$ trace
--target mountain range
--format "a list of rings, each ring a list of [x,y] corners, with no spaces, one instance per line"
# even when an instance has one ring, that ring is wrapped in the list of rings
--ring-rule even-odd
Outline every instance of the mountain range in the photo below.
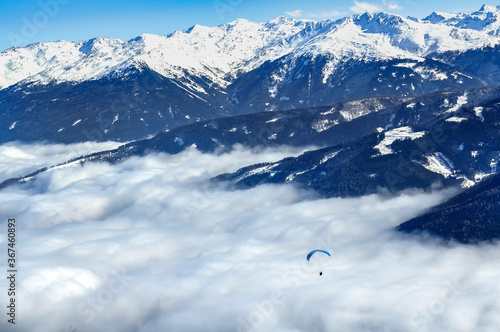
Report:
[[[467,243],[498,238],[500,221],[497,212],[498,162],[500,158],[500,7],[483,6],[479,11],[465,14],[434,13],[422,20],[383,13],[355,15],[337,20],[314,21],[279,18],[263,23],[239,20],[212,28],[197,26],[164,36],[144,35],[126,42],[108,38],[98,38],[87,41],[37,43],[24,48],[12,48],[0,53],[0,143],[16,140],[25,141],[73,142],[114,140],[131,141],[116,149],[79,157],[62,164],[41,169],[31,174],[2,181],[0,188],[34,180],[39,173],[95,161],[117,163],[127,158],[155,152],[177,153],[193,147],[203,152],[223,153],[238,145],[249,147],[290,145],[313,147],[305,154],[268,163],[251,165],[213,178],[214,183],[223,181],[236,191],[264,184],[287,183],[313,190],[323,197],[347,197],[383,193],[397,194],[411,188],[428,189],[458,187],[462,194],[397,228],[404,232],[426,232]],[[474,220],[474,212],[485,204],[492,206]]]
[[[239,19],[216,27],[195,26],[163,36],[145,34],[126,42],[106,37],[76,42],[59,41],[33,44],[23,48],[14,47],[0,53],[0,142],[45,140],[64,143],[107,140],[128,141],[147,137],[178,126],[216,118],[267,111],[285,110],[329,105],[338,102],[370,97],[414,97],[434,92],[464,90],[499,84],[499,24],[500,11],[497,7],[483,6],[478,12],[464,14],[435,13],[422,20],[385,13],[355,15],[336,20],[310,21],[280,17],[261,24]],[[476,61],[479,53],[481,57],[481,65]]]

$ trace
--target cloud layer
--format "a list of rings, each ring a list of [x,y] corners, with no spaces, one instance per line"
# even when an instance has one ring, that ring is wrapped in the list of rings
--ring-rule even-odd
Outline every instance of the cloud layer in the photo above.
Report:
[[[24,176],[43,167],[55,165],[66,161],[69,159],[92,153],[116,148],[124,143],[112,142],[105,142],[101,143],[93,142],[88,142],[68,145],[60,144],[54,144],[50,145],[44,144],[24,144],[17,142],[12,142],[0,146],[0,182],[12,177]]]
[[[498,245],[466,246],[446,246],[429,239],[417,239],[392,231],[393,227],[452,195],[451,191],[427,193],[412,191],[397,197],[377,195],[348,199],[320,199],[315,194],[287,185],[267,185],[248,190],[239,191],[208,181],[215,175],[261,161],[272,161],[302,152],[296,149],[248,150],[239,148],[229,154],[210,155],[191,150],[175,156],[162,154],[130,159],[119,165],[94,164],[56,169],[40,175],[36,181],[0,191],[0,210],[2,228],[9,216],[18,219],[18,255],[20,263],[18,330],[25,331],[357,331],[488,331],[500,325],[500,298]],[[304,259],[309,251],[319,248],[331,251],[332,258],[316,254],[309,263]],[[0,330],[9,330],[4,318],[0,323]],[[0,289],[6,289],[7,283],[2,279]],[[5,238],[0,238],[1,246],[6,246]],[[44,146],[48,151],[60,147]]]
[[[381,5],[366,2],[362,2],[354,1],[354,6],[353,6],[349,8],[352,12],[357,13],[372,12],[381,11],[382,9]]]

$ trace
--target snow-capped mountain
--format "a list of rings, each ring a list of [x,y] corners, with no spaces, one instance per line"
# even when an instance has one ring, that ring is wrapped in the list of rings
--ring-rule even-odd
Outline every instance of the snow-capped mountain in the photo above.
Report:
[[[491,35],[496,36],[500,36],[500,6],[493,6],[483,5],[479,11],[468,13],[450,14],[448,13],[434,12],[423,20],[435,24],[444,24],[462,29],[469,29],[486,32]]]
[[[240,20],[214,27],[193,26],[189,29],[162,36],[146,34],[126,42],[105,37],[76,42],[59,41],[34,44],[24,48],[12,48],[0,53],[0,115],[2,119],[0,141],[45,139],[50,141],[69,142],[92,140],[130,140],[144,137],[185,124],[231,115],[327,105],[337,102],[369,97],[411,97],[444,90],[462,90],[500,83],[500,79],[491,74],[500,69],[499,55],[500,39],[487,25],[479,30],[430,19],[416,20],[386,13],[366,14],[336,20],[312,21],[281,17],[262,23]],[[490,50],[487,72],[475,71],[473,57],[483,50]],[[500,12],[497,8],[484,6],[481,10],[496,15]]]
[[[462,51],[500,44],[497,36],[486,36],[484,31],[459,23],[459,30],[445,24],[436,25],[431,23],[446,23],[450,22],[416,21],[391,14],[384,13],[372,14],[367,13],[337,20],[312,21],[291,19],[282,17],[263,23],[254,23],[242,19],[216,27],[193,26],[189,29],[162,36],[146,34],[126,42],[106,37],[76,42],[61,41],[32,44],[25,48],[12,48],[0,53],[0,88],[5,88],[23,80],[40,84],[94,80],[111,75],[126,75],[128,69],[142,63],[167,78],[185,77],[185,69],[190,75],[205,76],[223,88],[240,74],[256,68],[266,61],[272,61],[284,56],[299,57],[305,54],[332,55],[332,61],[347,58],[374,60],[398,58],[421,59],[432,52]],[[331,75],[336,63],[330,63],[332,70],[324,75]]]
[[[185,71],[192,75],[205,76],[215,83],[223,87],[228,85],[228,76],[239,70],[248,70],[266,60],[278,57],[287,50],[272,48],[282,40],[303,30],[308,22],[278,19],[262,24],[239,20],[213,28],[196,25],[188,29],[163,36],[144,34],[127,42],[106,37],[70,43],[64,41],[33,44],[25,48],[12,48],[2,53],[0,60],[2,71],[0,87],[4,88],[23,80],[29,82],[45,84],[52,82],[79,82],[87,80],[95,80],[112,75],[126,75],[128,70],[142,63],[163,76],[170,78],[186,77]],[[261,52],[268,50],[266,55]],[[199,87],[194,84],[195,90]],[[203,89],[198,90],[203,93]]]

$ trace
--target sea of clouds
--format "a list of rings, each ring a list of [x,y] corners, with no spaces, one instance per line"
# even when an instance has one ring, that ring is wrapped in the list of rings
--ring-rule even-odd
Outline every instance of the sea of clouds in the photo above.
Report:
[[[193,148],[178,155],[154,154],[141,158],[131,158],[120,164],[87,163],[82,166],[60,167],[41,174],[34,181],[0,190],[0,247],[7,252],[7,218],[17,219],[18,290],[16,326],[10,325],[4,312],[0,324],[0,331],[104,331],[108,332],[201,331],[493,331],[500,325],[500,258],[498,244],[471,246],[443,243],[432,239],[399,234],[392,228],[454,194],[455,190],[412,191],[393,197],[381,194],[361,197],[324,199],[309,191],[289,185],[264,185],[248,190],[235,190],[228,184],[212,183],[211,177],[257,162],[272,161],[304,152],[296,148],[253,150],[237,147],[233,152],[219,155],[201,153]],[[13,144],[0,146],[0,172],[3,178],[47,164],[54,164],[87,152],[115,147],[109,143],[102,145],[27,145]],[[2,306],[6,311],[8,281],[3,277],[0,283]],[[307,263],[305,256],[313,249],[329,250],[331,257],[318,253]]]

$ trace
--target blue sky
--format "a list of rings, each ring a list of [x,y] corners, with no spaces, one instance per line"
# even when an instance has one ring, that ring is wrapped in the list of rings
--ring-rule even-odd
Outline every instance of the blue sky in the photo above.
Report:
[[[440,1],[420,0],[339,0],[335,1],[317,0],[304,1],[292,0],[188,0],[181,1],[151,0],[136,1],[124,0],[8,0],[0,1],[0,52],[12,46],[24,46],[31,43],[42,41],[69,40],[83,40],[95,37],[107,36],[127,40],[144,33],[166,34],[176,30],[186,29],[195,24],[214,26],[240,18],[258,22],[266,21],[280,15],[319,20],[326,18],[338,18],[358,12],[383,10],[397,14],[422,18],[434,11],[459,12],[478,10],[482,4],[496,5],[496,3],[483,0],[446,0]]]

